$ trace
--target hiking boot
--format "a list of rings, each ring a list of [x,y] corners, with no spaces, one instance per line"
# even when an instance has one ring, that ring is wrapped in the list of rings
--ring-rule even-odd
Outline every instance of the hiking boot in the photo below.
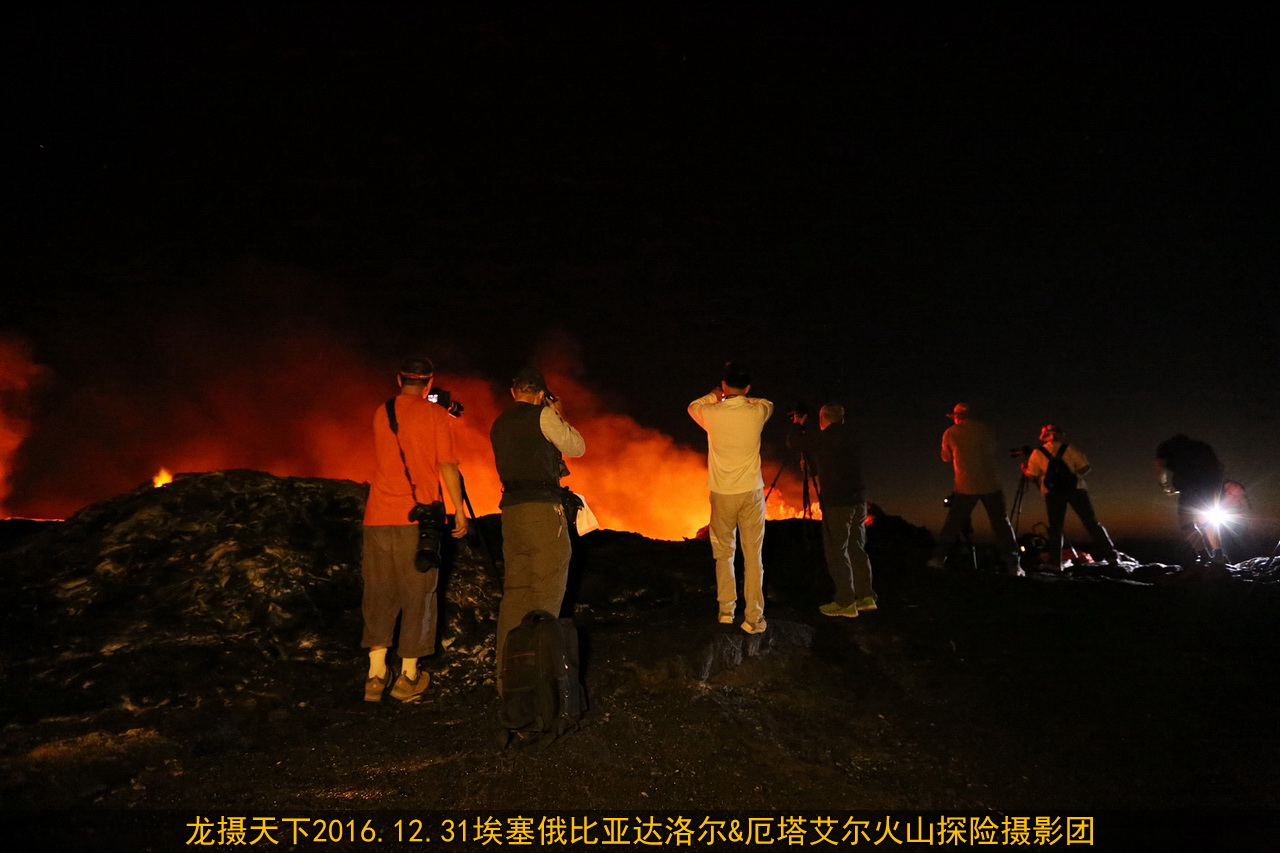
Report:
[[[722,624],[732,624],[735,618],[736,610],[736,603],[732,603],[727,605],[721,604],[719,609],[718,622]]]
[[[430,675],[420,669],[416,678],[412,680],[401,674],[393,686],[391,692],[392,698],[405,703],[417,701],[425,691],[430,681]]]
[[[366,679],[365,686],[364,701],[369,702],[377,702],[381,701],[383,693],[387,685],[387,679],[385,675],[382,677],[370,677]]]
[[[834,601],[820,606],[819,610],[822,614],[835,617],[839,616],[851,618],[856,618],[858,615],[858,608],[855,602],[848,605],[841,605]]]
[[[741,625],[742,630],[749,634],[759,634],[765,632],[767,628],[767,623],[764,617],[760,617],[755,623],[744,621]]]
[[[869,596],[858,599],[855,603],[855,605],[858,611],[874,611],[878,609],[876,596]]]

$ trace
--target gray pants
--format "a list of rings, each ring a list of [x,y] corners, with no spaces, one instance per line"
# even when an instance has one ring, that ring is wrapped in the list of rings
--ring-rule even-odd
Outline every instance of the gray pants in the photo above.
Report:
[[[961,533],[967,526],[974,508],[980,501],[983,505],[999,548],[1002,567],[1011,573],[1018,571],[1018,551],[1012,527],[1007,516],[1003,492],[998,491],[984,494],[970,494],[956,493],[951,496],[948,514],[940,534],[933,558],[939,561],[944,560],[951,547],[960,539]]]
[[[865,549],[866,535],[865,523],[866,503],[845,506],[822,506],[822,528],[827,568],[835,585],[835,602],[842,606],[848,606],[860,598],[876,597],[872,585],[871,565]]]
[[[563,507],[559,503],[518,503],[502,509],[503,554],[504,562],[503,594],[499,609],[496,641],[498,685],[501,692],[502,655],[508,633],[532,610],[545,610],[558,617],[563,601],[572,551]]]

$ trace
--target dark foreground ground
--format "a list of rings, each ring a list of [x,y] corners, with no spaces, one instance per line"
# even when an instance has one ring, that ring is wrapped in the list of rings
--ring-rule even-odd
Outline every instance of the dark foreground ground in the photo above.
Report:
[[[422,705],[365,704],[358,610],[345,610],[293,650],[257,648],[250,640],[149,646],[115,654],[109,636],[60,648],[57,638],[10,637],[5,643],[0,765],[5,818],[27,825],[51,808],[83,815],[172,808],[172,832],[152,834],[156,849],[179,849],[195,816],[311,814],[334,809],[461,812],[606,811],[622,815],[727,810],[763,813],[917,810],[996,815],[1099,815],[1117,810],[1148,810],[1153,831],[1169,817],[1199,833],[1190,849],[1270,849],[1280,795],[1280,744],[1275,721],[1280,690],[1280,598],[1273,583],[1171,576],[1159,583],[927,570],[920,548],[875,552],[881,609],[856,619],[833,619],[816,613],[828,590],[816,544],[806,545],[800,522],[769,523],[770,630],[758,638],[716,623],[707,542],[658,542],[605,531],[578,542],[575,593],[591,707],[580,729],[546,748],[497,748],[497,704],[487,673],[449,660],[485,651],[444,649],[427,662],[438,678]],[[70,669],[67,655],[87,658]]]

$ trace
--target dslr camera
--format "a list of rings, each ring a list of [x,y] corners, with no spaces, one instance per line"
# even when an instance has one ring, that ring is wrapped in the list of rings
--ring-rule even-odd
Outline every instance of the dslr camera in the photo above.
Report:
[[[446,534],[447,520],[443,501],[435,501],[429,504],[416,503],[408,516],[409,521],[417,522],[419,535],[414,565],[416,571],[423,573],[442,568],[442,547]]]
[[[434,388],[427,394],[427,399],[435,403],[445,409],[448,414],[455,418],[460,417],[464,410],[464,406],[461,402],[452,399],[450,392],[444,389]]]

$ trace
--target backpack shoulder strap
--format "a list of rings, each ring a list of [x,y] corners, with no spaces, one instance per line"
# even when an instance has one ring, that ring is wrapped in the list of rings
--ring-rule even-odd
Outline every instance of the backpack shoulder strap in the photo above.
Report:
[[[390,428],[393,433],[398,435],[398,423],[395,408],[395,398],[393,397],[387,400],[385,404]]]
[[[1064,453],[1068,446],[1068,442],[1063,442],[1060,446],[1054,457],[1056,459],[1061,459]]]

